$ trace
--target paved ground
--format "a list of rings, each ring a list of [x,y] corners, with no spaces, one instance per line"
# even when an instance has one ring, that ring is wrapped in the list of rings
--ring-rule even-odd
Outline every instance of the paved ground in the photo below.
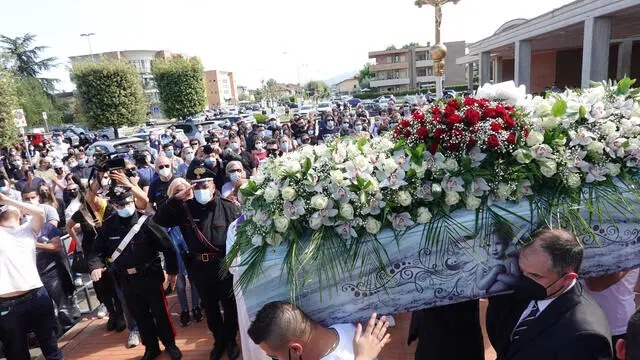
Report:
[[[127,329],[123,333],[106,332],[106,319],[95,319],[82,321],[71,330],[61,339],[60,344],[63,350],[65,360],[120,360],[139,359],[145,350],[142,346],[130,350],[125,347],[128,335]],[[179,327],[177,314],[179,310],[176,297],[173,295],[168,297],[169,309],[174,315],[174,321],[177,333],[177,343],[184,355],[183,359],[207,359],[213,343],[211,335],[204,321],[200,323],[193,323],[185,328]],[[415,348],[415,343],[411,346],[406,346],[406,340],[410,318],[409,313],[395,315],[396,327],[389,330],[392,336],[392,343],[386,347],[379,357],[380,360],[405,360],[413,359]],[[495,360],[495,353],[488,343],[485,336],[486,360]],[[486,302],[481,302],[482,323],[484,323],[484,311],[486,307]],[[164,354],[158,359],[169,359],[168,355]]]

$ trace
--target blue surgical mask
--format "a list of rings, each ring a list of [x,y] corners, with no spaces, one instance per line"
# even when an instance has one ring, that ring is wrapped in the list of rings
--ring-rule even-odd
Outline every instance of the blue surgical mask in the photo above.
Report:
[[[361,131],[362,129],[362,125],[356,125],[355,128],[356,131]]]
[[[5,185],[5,186],[0,187],[0,192],[5,193],[7,193],[9,191],[9,187]]]
[[[81,166],[85,165],[86,162],[85,159],[79,159],[77,162],[77,164]]]
[[[234,183],[239,179],[239,175],[238,172],[234,172],[230,174],[230,181]]]
[[[276,124],[276,121],[270,121],[270,125],[273,126],[277,125]]]
[[[281,148],[283,151],[287,151],[288,147],[288,144],[287,143],[283,143],[281,144]]]
[[[234,142],[233,144],[232,142],[230,146],[233,151],[234,149],[234,151],[239,149],[239,144]]]
[[[136,209],[135,204],[130,204],[121,209],[117,209],[117,214],[121,217],[126,218],[130,217],[135,213]]]
[[[333,121],[332,121],[328,121],[327,124],[327,128],[331,129],[332,127],[333,129],[334,123]]]
[[[165,153],[167,157],[173,157],[174,153],[173,151],[166,151]]]
[[[348,129],[349,127],[349,123],[343,123],[343,127],[344,129]]]
[[[315,130],[308,130],[308,134],[310,135],[314,135]]]
[[[215,160],[217,159],[213,158],[209,157],[204,160],[205,164],[213,166],[215,166],[217,161]]]
[[[380,124],[380,121],[376,121],[375,124],[376,126],[380,126],[381,122]]]
[[[223,134],[225,137],[228,136],[229,132],[228,131],[224,131]]]
[[[194,195],[197,202],[201,204],[205,204],[209,202],[211,199],[211,193],[209,189],[200,189],[194,191]]]
[[[264,135],[266,135],[264,131],[260,131],[262,132],[259,132],[259,136],[264,137],[266,136]]]
[[[22,162],[20,161],[14,161],[13,164],[15,167],[19,167],[22,166]]]

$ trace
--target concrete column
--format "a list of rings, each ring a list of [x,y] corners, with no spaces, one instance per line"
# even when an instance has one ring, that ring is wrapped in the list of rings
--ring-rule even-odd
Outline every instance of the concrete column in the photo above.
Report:
[[[583,56],[582,67],[582,88],[590,87],[590,81],[598,81],[607,80],[608,75],[609,52],[611,33],[611,18],[588,18],[584,24]]]
[[[496,57],[493,61],[493,69],[494,83],[499,83],[503,81],[502,70],[502,57]]]
[[[481,87],[485,84],[490,82],[490,71],[491,61],[490,52],[483,52],[480,54],[479,65],[479,86]]]
[[[515,42],[514,79],[517,86],[525,85],[527,93],[531,91],[531,70],[532,48],[531,40],[519,40]]]
[[[474,67],[475,63],[473,62],[467,64],[467,72],[468,88],[469,90],[473,90],[474,86]]]
[[[625,75],[630,77],[631,68],[632,50],[633,44],[633,40],[625,40],[619,44],[618,53],[617,73],[616,76],[618,80],[622,79]]]

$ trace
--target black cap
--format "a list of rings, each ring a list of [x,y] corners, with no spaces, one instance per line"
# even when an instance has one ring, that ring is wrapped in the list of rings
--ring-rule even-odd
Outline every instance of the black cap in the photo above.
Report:
[[[120,186],[114,186],[106,195],[109,199],[110,203],[118,205],[123,205],[128,202],[133,201],[133,196],[130,187]]]
[[[194,159],[190,165],[187,171],[186,175],[186,179],[190,181],[195,181],[209,179],[213,180],[215,177],[215,173],[208,168],[205,164],[199,161]]]

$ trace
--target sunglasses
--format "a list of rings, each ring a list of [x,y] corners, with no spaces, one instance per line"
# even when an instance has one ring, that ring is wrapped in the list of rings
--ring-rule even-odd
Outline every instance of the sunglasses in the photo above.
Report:
[[[169,165],[158,165],[158,169],[162,170],[163,169],[172,167]]]

